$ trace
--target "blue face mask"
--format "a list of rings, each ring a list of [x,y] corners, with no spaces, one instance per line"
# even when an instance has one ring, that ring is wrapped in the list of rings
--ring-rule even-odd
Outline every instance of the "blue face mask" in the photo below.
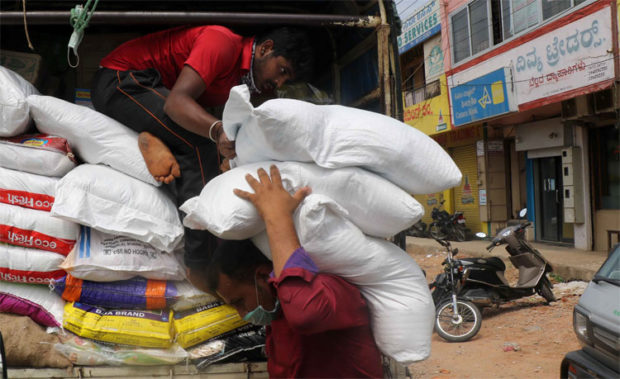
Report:
[[[260,303],[258,296],[258,289],[255,276],[255,284],[257,299],[257,304],[259,304],[255,309],[247,313],[243,318],[246,321],[251,323],[255,325],[265,326],[270,324],[276,318],[280,308],[279,305],[279,301],[276,299],[275,305],[273,310],[269,311],[265,310]]]

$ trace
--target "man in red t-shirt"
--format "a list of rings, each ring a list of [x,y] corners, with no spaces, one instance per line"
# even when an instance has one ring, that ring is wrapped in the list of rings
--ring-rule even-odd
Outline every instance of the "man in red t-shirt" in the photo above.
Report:
[[[358,289],[340,277],[319,272],[314,262],[301,246],[296,233],[292,214],[302,200],[311,191],[307,187],[300,189],[292,196],[283,188],[278,168],[271,166],[271,177],[261,168],[258,172],[258,181],[249,174],[247,180],[255,193],[235,190],[237,195],[252,202],[265,221],[272,257],[272,263],[249,241],[224,241],[217,249],[208,267],[190,269],[190,279],[197,288],[217,295],[236,309],[245,320],[254,324],[267,326],[266,352],[268,357],[268,369],[270,377],[302,378],[306,377],[353,378],[372,377],[379,378],[383,376],[380,353],[374,340],[370,325],[368,306]]]
[[[267,95],[287,81],[307,78],[313,64],[313,55],[305,32],[290,28],[280,28],[256,37],[243,37],[222,26],[201,26],[197,27],[179,27],[150,34],[124,43],[103,59],[94,78],[91,96],[95,109],[113,118],[139,133],[139,145],[149,170],[156,180],[169,184],[179,206],[188,199],[198,195],[206,183],[220,172],[219,150],[226,159],[234,156],[234,144],[227,139],[220,120],[205,108],[224,105],[233,86],[246,83],[254,94],[262,93]],[[185,229],[185,260],[187,265],[207,260],[216,246],[216,239],[207,232]]]

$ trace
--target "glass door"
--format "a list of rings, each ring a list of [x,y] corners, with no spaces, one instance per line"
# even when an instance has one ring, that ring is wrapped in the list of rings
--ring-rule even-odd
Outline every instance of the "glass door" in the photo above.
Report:
[[[550,157],[548,158],[542,158],[538,159],[539,173],[539,193],[540,199],[541,240],[550,241],[561,241],[562,237],[562,192],[561,161],[561,157]]]

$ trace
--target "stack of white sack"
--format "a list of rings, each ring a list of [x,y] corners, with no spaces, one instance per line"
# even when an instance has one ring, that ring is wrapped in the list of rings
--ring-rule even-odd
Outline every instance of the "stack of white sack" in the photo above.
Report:
[[[15,144],[24,142],[23,136],[15,136],[16,128],[5,130],[15,141],[7,141],[4,155],[0,148],[0,157],[15,173],[35,172],[58,176],[44,190],[35,198],[23,196],[24,189],[11,185],[8,193],[0,192],[0,197],[9,202],[31,207],[42,206],[49,217],[58,222],[73,226],[73,245],[62,251],[66,256],[52,263],[55,294],[43,286],[44,292],[60,301],[62,311],[58,313],[58,303],[53,306],[53,322],[44,320],[48,324],[59,325],[82,336],[109,343],[139,346],[147,349],[127,348],[118,364],[153,364],[163,359],[177,361],[187,355],[182,348],[208,340],[246,324],[231,307],[215,304],[213,297],[196,289],[185,280],[185,269],[181,264],[183,229],[175,203],[148,171],[138,147],[137,133],[103,114],[59,99],[32,92],[20,103],[26,114],[30,113],[37,131],[60,137],[32,136],[27,145],[39,145],[44,154],[55,154],[55,161],[29,146],[31,163],[15,158]],[[92,351],[103,347],[90,343],[90,349],[72,349],[65,345],[61,350],[80,357],[75,363],[85,363],[98,355]],[[67,151],[63,155],[48,148],[61,140]],[[0,214],[15,219],[13,215],[0,208]],[[4,309],[15,311],[17,307],[7,304]],[[23,184],[24,180],[15,178],[16,183]],[[85,163],[76,165],[74,158]]]
[[[25,135],[17,138],[0,138],[0,243],[0,292],[0,312],[4,312],[27,316],[41,325],[51,327],[58,327],[62,325],[62,320],[64,301],[44,285],[64,275],[64,271],[59,267],[76,242],[80,227],[75,223],[55,218],[49,212],[54,202],[55,188],[60,176],[76,164],[70,158],[70,151],[64,139],[42,135]]]
[[[53,203],[57,178],[75,166],[70,150],[64,139],[41,135],[35,135],[6,138],[22,135],[30,130],[32,125],[26,96],[39,94],[34,86],[13,71],[0,66],[0,138],[0,167],[0,240],[7,243],[0,243],[0,312],[10,313],[27,316],[41,325],[48,327],[60,327],[62,323],[64,300],[43,285],[65,273],[58,267],[77,236],[77,226],[65,221],[55,219],[48,214]]]
[[[0,271],[0,280],[41,284],[66,277],[68,271],[85,279],[112,281],[140,276],[158,280],[185,280],[185,270],[173,252],[182,240],[183,230],[175,204],[148,172],[137,143],[137,134],[121,124],[91,109],[48,96],[40,96],[34,87],[10,70],[0,67],[0,105],[2,113],[0,148],[0,243]],[[40,286],[38,293],[24,297],[24,288],[17,286],[3,286],[0,295],[7,304],[1,304],[3,310],[29,315],[43,325],[62,325],[62,311],[47,319],[34,315],[34,311],[15,303],[16,297],[28,302],[44,293],[64,305],[64,301],[47,287]],[[20,134],[27,131],[38,134]]]
[[[26,101],[26,96],[39,94],[35,87],[18,74],[2,66],[0,66],[0,102],[0,137],[13,136],[26,133],[31,126],[31,121],[28,104]]]
[[[235,140],[237,156],[235,160],[237,165],[270,160],[283,161],[313,162],[319,166],[332,169],[355,166],[374,172],[392,182],[410,194],[425,194],[439,192],[460,184],[462,175],[459,169],[443,148],[427,135],[397,120],[378,113],[337,105],[318,105],[294,99],[276,99],[267,101],[255,109],[250,101],[248,86],[242,85],[232,89],[224,110],[223,123],[226,134],[231,140]]]
[[[279,167],[285,188],[291,193],[304,186],[310,186],[314,194],[306,198],[294,215],[300,241],[321,271],[340,275],[358,286],[369,304],[373,331],[378,346],[383,353],[405,365],[429,357],[434,317],[434,305],[423,274],[414,260],[400,248],[382,239],[400,232],[418,221],[423,216],[423,208],[410,195],[441,191],[459,184],[462,174],[447,153],[428,136],[394,119],[375,113],[336,105],[320,106],[297,100],[283,99],[270,100],[255,108],[251,105],[246,85],[232,88],[224,113],[224,127],[229,138],[236,141],[236,167],[208,183],[198,197],[188,200],[180,209],[188,214],[184,220],[187,227],[207,230],[224,238],[235,239],[250,238],[269,257],[269,251],[263,223],[252,204],[233,195],[233,187],[251,191],[244,177],[247,173],[255,175],[259,166],[267,170],[274,163]]]
[[[78,158],[85,162],[64,175],[56,186],[56,201],[51,210],[52,215],[111,234],[129,237],[149,244],[162,251],[172,252],[182,239],[183,231],[175,204],[149,173],[138,146],[138,134],[114,120],[87,107],[76,105],[51,96],[30,95],[26,99],[37,130],[66,138]]]
[[[66,158],[61,150],[42,148],[47,144],[53,145],[57,138],[50,138],[40,135],[35,138],[23,137],[22,143],[12,142],[6,139],[0,140],[0,154],[3,158],[0,162],[0,243],[0,279],[6,281],[39,284],[47,284],[51,280],[63,276],[63,271],[58,267],[74,246],[79,234],[79,224],[54,217],[49,212],[54,203],[56,185],[59,179],[55,177],[40,175],[46,172],[32,173],[5,168],[7,166],[15,168],[15,160],[30,168],[37,167],[37,160],[50,161],[59,157]],[[14,159],[6,160],[6,150],[14,152]]]

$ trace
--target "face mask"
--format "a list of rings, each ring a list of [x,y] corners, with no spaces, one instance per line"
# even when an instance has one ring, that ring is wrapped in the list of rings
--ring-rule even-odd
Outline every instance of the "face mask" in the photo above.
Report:
[[[273,310],[269,311],[265,310],[260,303],[258,296],[258,288],[255,276],[255,284],[257,299],[257,304],[259,304],[255,309],[248,313],[242,318],[246,321],[251,323],[255,325],[265,326],[270,324],[273,320],[277,318],[277,314],[280,308],[279,306],[279,302],[277,299]]]

